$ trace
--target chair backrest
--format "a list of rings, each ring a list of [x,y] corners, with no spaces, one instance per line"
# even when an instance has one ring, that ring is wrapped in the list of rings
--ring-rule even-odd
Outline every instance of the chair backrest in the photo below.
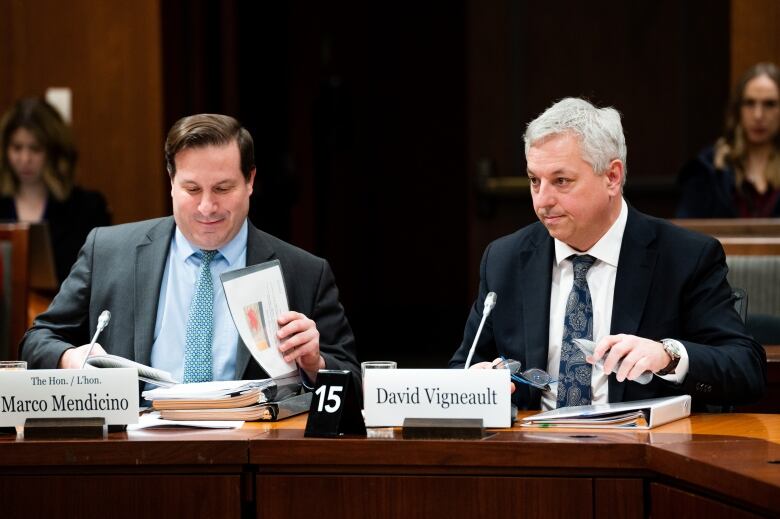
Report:
[[[29,225],[24,223],[0,223],[0,261],[2,265],[2,275],[0,279],[2,294],[0,298],[0,325],[0,359],[7,360],[14,360],[18,358],[18,347],[27,328],[28,318],[29,260]]]
[[[751,312],[772,315],[780,315],[780,263],[780,256],[755,256],[731,255],[726,258],[729,269],[727,277],[732,287],[740,287],[750,295]]]
[[[780,343],[780,316],[764,314],[754,314],[749,315],[747,322],[747,328],[749,333],[753,336],[756,341],[765,346],[770,346],[777,347]]]
[[[747,322],[748,299],[747,293],[744,289],[740,288],[733,288],[732,292],[734,299],[734,305],[735,309],[740,316],[742,320],[743,324]]]

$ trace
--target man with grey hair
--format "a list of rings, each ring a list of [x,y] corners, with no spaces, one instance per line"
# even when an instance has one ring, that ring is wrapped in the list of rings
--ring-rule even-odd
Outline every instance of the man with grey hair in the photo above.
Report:
[[[519,360],[524,368],[544,368],[557,382],[546,392],[525,384],[514,390],[513,401],[521,408],[534,409],[626,401],[682,394],[692,394],[695,407],[744,403],[757,400],[765,390],[766,360],[763,348],[748,336],[734,306],[723,249],[717,240],[676,227],[668,222],[642,214],[628,206],[621,193],[626,176],[626,147],[619,113],[611,108],[597,108],[582,99],[561,99],[526,127],[525,148],[533,207],[540,221],[490,243],[481,260],[479,293],[467,321],[463,342],[449,363],[451,368],[463,367],[480,320],[486,294],[495,292],[499,299],[479,339],[474,356],[476,368],[491,368],[501,357]],[[586,359],[573,342],[580,337],[597,343],[593,355]],[[647,370],[655,374],[647,385],[635,381]],[[603,369],[593,365],[603,359]]]

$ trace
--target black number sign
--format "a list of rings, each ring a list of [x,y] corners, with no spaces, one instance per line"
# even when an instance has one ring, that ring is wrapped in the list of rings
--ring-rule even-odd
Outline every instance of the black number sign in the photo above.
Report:
[[[307,422],[305,436],[310,437],[336,437],[346,434],[365,435],[366,431],[360,408],[358,395],[354,386],[352,373],[345,370],[319,370]]]

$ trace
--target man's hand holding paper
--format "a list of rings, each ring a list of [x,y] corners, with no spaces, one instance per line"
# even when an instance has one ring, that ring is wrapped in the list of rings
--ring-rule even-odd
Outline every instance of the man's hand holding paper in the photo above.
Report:
[[[604,356],[604,371],[606,375],[611,374],[620,360],[619,368],[616,372],[617,381],[622,382],[627,379],[634,380],[646,371],[657,373],[666,367],[671,360],[661,343],[632,335],[619,334],[605,337],[599,341],[594,351],[593,356],[588,358],[588,362],[595,363]]]
[[[294,362],[305,371],[310,380],[315,381],[318,370],[326,368],[325,362],[320,353],[319,339],[320,335],[315,322],[302,313],[291,311],[281,313],[277,320],[279,327],[277,336],[281,342],[279,349],[283,354],[285,362]]]

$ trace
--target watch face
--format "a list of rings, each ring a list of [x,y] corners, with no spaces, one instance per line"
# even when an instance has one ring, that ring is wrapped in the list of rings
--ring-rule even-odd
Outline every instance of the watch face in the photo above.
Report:
[[[674,359],[678,359],[680,357],[681,353],[676,343],[671,341],[663,341],[665,351]]]
[[[680,349],[676,343],[670,340],[662,340],[662,342],[664,349],[670,357],[670,361],[668,365],[657,373],[659,375],[664,375],[673,374],[681,356],[681,353]]]

